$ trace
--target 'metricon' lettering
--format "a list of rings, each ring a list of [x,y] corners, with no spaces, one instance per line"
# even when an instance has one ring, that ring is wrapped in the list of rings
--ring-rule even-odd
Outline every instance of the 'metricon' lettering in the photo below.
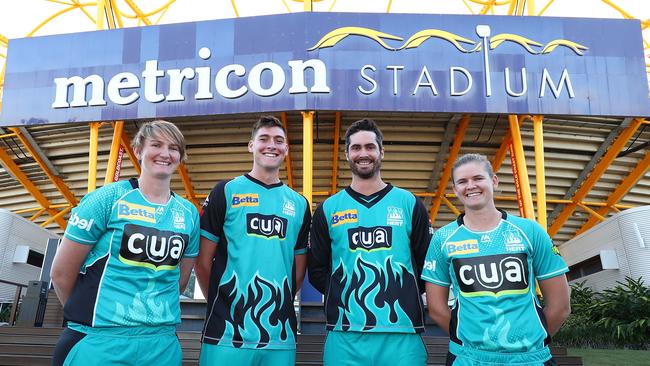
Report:
[[[223,66],[216,72],[216,76],[212,80],[212,68],[208,66],[191,68],[160,70],[158,66],[158,60],[148,60],[140,76],[130,72],[122,72],[114,75],[105,86],[105,81],[100,75],[94,74],[83,77],[77,75],[66,77],[55,78],[56,92],[52,108],[64,108],[108,105],[105,96],[116,105],[128,105],[138,100],[142,91],[145,100],[152,103],[184,101],[183,84],[192,79],[195,92],[193,98],[197,100],[214,99],[214,92],[225,98],[232,99],[239,98],[250,92],[263,97],[274,96],[285,88],[287,77],[283,68],[274,62],[260,62],[248,70],[242,64],[231,64]],[[288,61],[291,77],[290,94],[319,93],[329,93],[330,89],[326,82],[327,78],[325,64],[317,59]],[[246,77],[247,83],[234,90],[230,85],[229,80]],[[305,83],[305,76],[307,68],[313,70],[313,84],[309,89]],[[204,47],[199,50],[199,57],[205,60],[210,59],[211,51]],[[262,85],[262,73],[270,73],[271,81],[270,85]],[[169,86],[165,93],[161,92],[158,87],[163,84]],[[168,83],[161,83],[162,78],[168,78]],[[87,89],[90,95],[87,99]]]

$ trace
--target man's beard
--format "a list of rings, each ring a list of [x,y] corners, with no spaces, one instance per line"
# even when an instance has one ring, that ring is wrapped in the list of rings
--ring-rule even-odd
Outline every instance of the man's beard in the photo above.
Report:
[[[352,161],[348,161],[350,168],[352,173],[362,179],[369,179],[377,175],[377,174],[380,170],[381,166],[381,159],[379,159],[373,160],[373,168],[370,170],[365,171],[361,171],[357,168],[356,164]]]

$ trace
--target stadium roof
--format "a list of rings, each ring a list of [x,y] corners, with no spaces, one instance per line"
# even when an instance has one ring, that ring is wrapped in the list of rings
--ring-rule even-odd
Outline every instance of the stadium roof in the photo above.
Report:
[[[519,125],[533,200],[546,203],[546,215],[537,213],[538,220],[547,215],[549,231],[559,244],[619,210],[650,204],[650,154],[649,150],[650,128],[643,115],[626,118],[594,116],[513,116],[494,114],[475,114],[319,111],[313,116],[313,202],[317,203],[349,183],[350,175],[340,142],[343,131],[354,120],[368,116],[379,121],[385,135],[386,153],[381,175],[385,180],[419,194],[431,208],[436,228],[454,218],[459,206],[451,193],[446,168],[456,155],[468,152],[482,152],[492,160],[500,178],[498,205],[512,211],[518,211],[511,159],[506,159],[514,125]],[[551,0],[547,1],[390,1],[385,2],[340,0],[307,2],[286,0],[276,1],[210,1],[206,0],[138,1],[134,0],[82,3],[77,0],[47,1],[23,1],[3,2],[0,20],[0,103],[8,39],[80,31],[295,12],[311,11],[461,14],[487,14],[521,16],[564,16],[634,18],[641,20],[646,58],[650,53],[650,6],[640,1]],[[88,190],[89,178],[101,180],[111,175],[114,121],[105,121],[101,124],[66,124],[5,128],[0,143],[0,207],[17,212],[55,231],[60,231],[71,206],[75,205]],[[172,183],[174,189],[198,203],[218,180],[232,177],[250,170],[251,159],[246,149],[249,129],[258,115],[241,114],[174,119],[187,137],[189,160]],[[279,115],[288,126],[291,154],[282,172],[284,181],[298,190],[303,190],[303,114],[288,110]],[[543,125],[544,175],[534,170],[541,165],[536,159],[535,125]],[[121,168],[121,177],[137,175],[137,167],[128,158],[128,150]],[[124,142],[136,132],[138,121],[126,121],[124,125]],[[97,159],[89,158],[93,148],[91,131],[98,132]]]

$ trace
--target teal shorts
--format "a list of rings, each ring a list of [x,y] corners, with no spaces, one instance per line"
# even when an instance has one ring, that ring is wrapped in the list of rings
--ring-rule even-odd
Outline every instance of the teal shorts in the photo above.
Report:
[[[427,359],[427,352],[426,347],[420,335],[413,333],[386,333],[329,331],[327,337],[324,349],[324,366],[365,366],[369,365],[378,366],[413,366],[426,365]]]
[[[470,349],[459,345],[453,342],[450,342],[446,365],[449,366],[504,366],[508,365],[529,366],[557,366],[550,353],[550,350],[547,348],[537,351],[522,353],[501,353]]]
[[[96,328],[70,323],[68,327],[64,329],[55,347],[52,366],[61,366],[127,365],[132,366],[153,365],[178,366],[182,364],[182,350],[173,326],[147,327],[124,327]]]
[[[201,366],[234,366],[238,365],[255,366],[294,366],[296,358],[296,349],[262,349],[238,348],[227,346],[202,343],[199,364]]]

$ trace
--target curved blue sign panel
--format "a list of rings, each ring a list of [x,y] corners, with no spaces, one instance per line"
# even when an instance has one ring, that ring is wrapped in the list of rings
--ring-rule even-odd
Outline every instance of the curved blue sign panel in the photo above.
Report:
[[[640,24],[637,20],[578,19],[527,17],[326,13],[302,13],[113,30],[11,40],[9,45],[1,123],[5,125],[153,118],[301,110],[358,110],[381,111],[588,115],[645,117],[650,115],[650,107]]]

